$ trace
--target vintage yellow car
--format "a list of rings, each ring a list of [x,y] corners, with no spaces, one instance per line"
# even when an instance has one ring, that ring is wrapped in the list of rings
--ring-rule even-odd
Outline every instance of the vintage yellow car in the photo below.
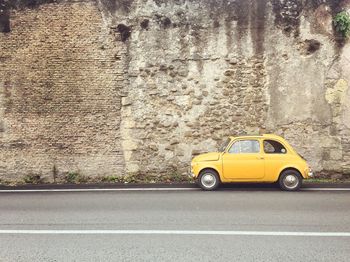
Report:
[[[298,190],[302,184],[302,180],[314,176],[306,161],[298,154],[286,140],[279,136],[271,134],[260,135],[231,137],[226,140],[218,151],[199,155],[193,158],[191,165],[191,176],[197,179],[198,183],[203,190],[213,190],[217,188],[220,183],[243,182],[263,182],[268,183],[279,182],[281,189],[291,191]]]

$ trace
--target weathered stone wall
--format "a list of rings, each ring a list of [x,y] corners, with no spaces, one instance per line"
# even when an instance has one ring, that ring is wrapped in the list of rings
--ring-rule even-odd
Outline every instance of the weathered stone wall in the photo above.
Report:
[[[246,133],[276,133],[286,137],[297,150],[309,160],[317,172],[350,173],[350,110],[349,105],[350,45],[332,31],[332,16],[341,9],[349,9],[350,1],[330,0],[323,1],[281,0],[146,0],[36,1],[33,7],[24,6],[20,9],[11,8],[9,27],[2,23],[3,32],[0,36],[1,51],[0,106],[1,177],[11,178],[35,172],[51,177],[54,169],[60,173],[78,171],[84,175],[118,175],[128,173],[186,173],[193,153],[214,150],[224,136]]]
[[[124,164],[120,141],[120,113],[121,99],[119,95],[123,79],[121,59],[122,50],[106,25],[96,4],[92,1],[70,1],[61,3],[44,3],[33,6],[20,5],[10,11],[10,32],[0,34],[0,151],[0,178],[4,180],[20,179],[27,176],[38,175],[48,181],[59,180],[67,173],[81,173],[92,177],[109,175],[124,172]]]
[[[168,172],[172,170],[185,170],[193,152],[215,150],[220,139],[225,136],[246,133],[276,133],[286,137],[310,162],[316,171],[349,172],[349,109],[346,101],[349,97],[348,84],[350,72],[349,67],[349,45],[335,36],[332,27],[332,17],[337,11],[348,7],[349,1],[208,1],[128,1],[129,5],[112,8],[104,1],[104,16],[108,18],[111,24],[122,24],[130,28],[130,37],[124,42],[128,49],[127,67],[129,84],[125,85],[128,96],[123,99],[122,116],[123,143],[128,146],[123,148],[126,153],[126,171],[131,172]]]

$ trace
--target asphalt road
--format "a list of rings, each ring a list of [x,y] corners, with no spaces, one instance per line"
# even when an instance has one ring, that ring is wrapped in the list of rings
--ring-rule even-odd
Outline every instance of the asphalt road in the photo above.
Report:
[[[64,192],[0,193],[0,261],[164,261],[350,261],[350,191],[315,191],[283,192],[276,190],[238,190],[234,189],[214,192],[205,192],[196,190],[172,191],[122,191],[100,192]]]

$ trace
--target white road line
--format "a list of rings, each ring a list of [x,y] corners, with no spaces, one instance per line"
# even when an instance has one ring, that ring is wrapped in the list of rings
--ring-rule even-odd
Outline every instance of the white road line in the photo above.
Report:
[[[299,190],[306,191],[350,191],[350,188],[302,188]]]
[[[90,189],[31,189],[25,190],[27,189],[19,190],[15,190],[17,189],[11,190],[0,190],[0,193],[6,193],[27,192],[91,192],[98,191],[96,192],[103,191],[186,191],[201,190],[198,188],[92,188]]]
[[[215,231],[181,230],[0,230],[0,234],[54,234],[77,234],[81,235],[100,234],[127,235],[217,235],[240,236],[295,236],[318,237],[350,237],[350,232],[310,232],[268,231]]]
[[[0,190],[0,193],[11,193],[32,192],[92,192],[115,191],[195,191],[202,190],[199,188],[93,188],[89,189],[85,188],[87,189],[29,189],[15,190],[17,189],[9,190]],[[300,191],[350,191],[350,188],[301,188]],[[234,188],[231,189],[227,188],[222,190],[227,191],[233,191],[236,189]],[[259,190],[259,188],[256,189]]]

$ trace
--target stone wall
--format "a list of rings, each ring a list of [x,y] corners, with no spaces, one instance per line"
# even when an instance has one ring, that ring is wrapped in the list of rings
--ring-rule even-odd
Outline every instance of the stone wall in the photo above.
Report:
[[[9,27],[5,16],[0,17],[1,72],[0,83],[0,178],[13,179],[30,174],[39,174],[52,180],[53,176],[75,171],[87,176],[106,176],[139,173],[143,174],[186,173],[193,154],[215,150],[224,136],[246,133],[276,133],[286,137],[299,153],[305,156],[318,173],[345,174],[350,173],[350,110],[349,106],[350,44],[332,30],[332,16],[342,9],[349,9],[350,1],[330,0],[321,1],[283,0],[161,0],[37,1],[28,7],[23,0],[10,9]]]

